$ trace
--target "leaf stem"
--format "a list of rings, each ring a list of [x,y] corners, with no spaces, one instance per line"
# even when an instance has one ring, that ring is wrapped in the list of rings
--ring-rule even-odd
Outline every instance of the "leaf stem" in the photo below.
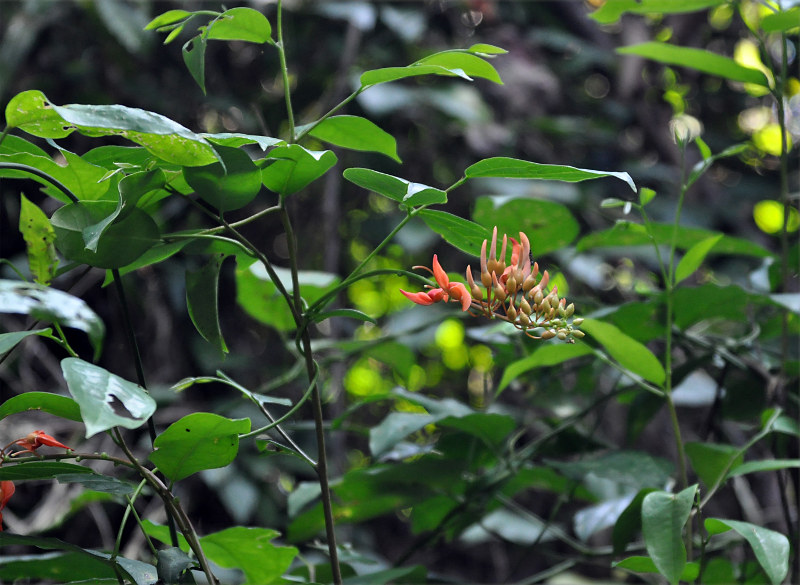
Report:
[[[285,47],[283,37],[283,25],[282,21],[283,11],[282,0],[278,0],[277,7],[277,33],[278,39],[276,45],[278,51],[281,71],[284,88],[284,94],[290,131],[290,143],[296,142],[294,116],[291,98],[291,92],[290,81],[285,52]]]
[[[4,162],[0,162],[0,169],[6,169],[22,171],[35,175],[47,181],[57,188],[69,198],[71,202],[78,203],[79,199],[73,192],[59,181],[38,168],[18,163]]]

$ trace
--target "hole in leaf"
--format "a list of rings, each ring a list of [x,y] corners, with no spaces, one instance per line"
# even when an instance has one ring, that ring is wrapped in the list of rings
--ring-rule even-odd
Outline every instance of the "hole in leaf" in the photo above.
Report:
[[[116,396],[111,395],[109,400],[107,402],[114,412],[115,415],[127,418],[135,419],[136,418],[125,406]]]

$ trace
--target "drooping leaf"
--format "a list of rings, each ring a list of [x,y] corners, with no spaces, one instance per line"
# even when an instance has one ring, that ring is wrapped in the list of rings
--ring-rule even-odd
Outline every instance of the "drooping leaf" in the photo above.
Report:
[[[280,534],[273,530],[261,528],[249,528],[236,526],[200,538],[200,543],[205,553],[213,562],[222,567],[239,569],[244,573],[245,579],[243,585],[263,585],[275,582],[282,576],[298,553],[297,548],[278,546],[270,542]]]
[[[579,225],[567,207],[559,203],[538,199],[516,198],[499,205],[494,197],[484,196],[476,199],[472,220],[491,231],[495,225],[498,229],[498,234],[504,234],[519,240],[518,232],[523,231],[531,241],[531,251],[535,257],[563,248],[570,244],[579,234]]]
[[[614,525],[612,536],[613,549],[615,554],[620,554],[624,552],[627,546],[633,539],[637,532],[641,530],[641,509],[643,499],[650,493],[657,490],[653,488],[643,488],[637,492],[633,499],[618,517]]]
[[[361,75],[360,80],[362,90],[375,85],[412,77],[428,75],[457,76],[472,82],[470,77],[460,69],[454,69],[452,70],[442,66],[430,64],[425,65],[421,64],[412,64],[412,65],[400,67],[390,67],[367,71]]]
[[[238,148],[244,145],[251,144],[256,144],[264,151],[271,147],[287,144],[284,140],[268,136],[254,135],[238,133],[204,133],[200,135],[212,143],[234,148]]]
[[[99,106],[74,104],[58,106],[50,102],[43,93],[37,90],[29,90],[16,95],[10,100],[6,109],[6,120],[8,125],[42,138],[64,138],[75,130],[90,137],[103,136],[120,136],[143,146],[153,154],[166,161],[184,166],[200,166],[214,162],[217,158],[212,147],[206,140],[177,123],[159,114],[135,108],[118,105]]]
[[[740,82],[751,83],[769,88],[769,82],[763,72],[757,69],[746,67],[729,58],[701,49],[671,45],[667,43],[655,41],[651,41],[635,45],[621,48],[616,51],[621,54],[641,56],[658,62],[685,67],[709,74]]]
[[[81,417],[86,427],[86,438],[90,437],[97,433],[119,426],[131,429],[138,428],[155,412],[156,403],[143,388],[109,372],[105,369],[76,358],[65,358],[60,364],[70,392],[80,407]],[[123,416],[114,411],[114,401],[123,407],[128,416]]]
[[[179,548],[175,547],[169,547],[158,551],[157,560],[157,566],[159,577],[165,584],[180,582],[185,571],[190,568],[197,565],[197,561],[193,559],[186,553]]]
[[[21,194],[19,228],[26,245],[30,271],[37,283],[48,286],[54,276],[58,263],[54,246],[55,234],[49,220],[42,210]]]
[[[185,10],[177,9],[173,9],[165,12],[154,18],[145,26],[145,30],[152,30],[177,23],[186,19],[193,15],[192,13]]]
[[[613,567],[624,569],[641,573],[658,573],[659,571],[654,562],[650,557],[640,556],[632,556],[617,562],[613,563]],[[696,562],[687,562],[680,575],[680,581],[692,582],[696,580],[699,575],[700,565]]]
[[[59,417],[79,422],[82,420],[78,403],[71,398],[47,392],[39,392],[31,391],[14,396],[8,399],[0,405],[0,420],[10,415],[33,410],[40,410]]]
[[[739,453],[739,449],[731,445],[708,443],[690,442],[685,445],[686,453],[691,461],[692,467],[699,478],[705,484],[706,489],[710,489],[717,484],[730,469],[742,463],[743,456]]]
[[[156,438],[154,444],[155,450],[149,458],[169,480],[176,481],[202,470],[224,467],[233,461],[238,451],[239,435],[250,431],[250,419],[229,419],[212,413],[194,413],[184,417],[172,424]]]
[[[333,317],[352,318],[360,321],[369,322],[377,325],[377,321],[368,315],[360,311],[353,309],[341,308],[343,309],[336,309],[314,315],[313,320],[315,322],[319,322]]]
[[[345,148],[358,151],[377,152],[385,155],[400,163],[401,161],[397,153],[396,141],[393,136],[389,134],[368,119],[359,116],[341,115],[327,118],[320,123],[309,132],[311,136],[328,143]],[[302,131],[303,127],[298,127],[296,131]]]
[[[379,194],[410,207],[421,205],[439,204],[447,202],[447,195],[444,191],[422,184],[416,183],[397,177],[369,169],[361,168],[351,168],[344,171],[343,175],[345,179],[363,188]]]
[[[698,485],[693,485],[676,494],[658,491],[647,494],[642,503],[642,526],[647,551],[659,572],[672,585],[677,585],[686,566],[687,555],[682,536],[684,527],[690,515]]]
[[[630,337],[611,324],[593,319],[585,319],[581,326],[582,330],[591,336],[604,347],[607,352],[618,362],[633,373],[638,375],[647,380],[656,384],[662,384],[666,377],[663,366],[647,347]]]
[[[22,340],[32,335],[40,335],[44,337],[52,337],[52,328],[44,328],[42,329],[30,330],[5,333],[0,334],[0,356],[1,356],[15,347]]]
[[[675,275],[675,285],[691,275],[702,263],[707,255],[711,250],[723,236],[723,234],[717,234],[699,242],[691,247],[681,259],[676,268]]]
[[[689,13],[699,11],[726,3],[728,0],[607,0],[596,10],[588,15],[599,23],[604,24],[615,23],[624,13],[637,14],[670,14]]]
[[[466,253],[476,257],[480,255],[481,246],[483,241],[491,237],[491,232],[484,227],[478,224],[443,211],[424,209],[419,212],[419,216],[429,228],[441,236],[445,241]]]
[[[221,355],[229,352],[220,329],[218,309],[218,299],[219,273],[225,258],[225,254],[213,255],[200,269],[186,272],[186,301],[189,315],[196,329],[205,340],[212,344]]]
[[[585,344],[554,344],[540,347],[526,357],[509,364],[504,371],[496,391],[498,395],[514,380],[524,373],[532,369],[556,365],[571,359],[590,354],[592,349]]]
[[[205,77],[205,53],[207,45],[207,39],[205,35],[200,34],[188,40],[182,47],[182,56],[185,64],[192,77],[200,88],[204,95],[206,94]]]
[[[617,178],[627,183],[635,193],[637,189],[628,172],[611,172],[577,168],[572,166],[543,164],[505,157],[495,157],[480,161],[472,165],[465,170],[465,178],[497,177],[501,178],[554,180],[568,182],[576,182],[610,176]]]
[[[87,333],[97,356],[100,352],[105,333],[105,327],[99,316],[82,300],[60,290],[32,283],[7,280],[0,280],[0,312],[25,314],[37,319],[81,330]]]
[[[732,529],[745,539],[750,545],[759,563],[764,570],[773,585],[778,585],[783,582],[787,575],[789,570],[790,543],[788,538],[784,535],[775,531],[747,522],[715,518],[707,518],[704,523],[707,531],[713,535]]]
[[[308,150],[297,144],[278,146],[268,153],[268,160],[275,160],[262,170],[262,182],[269,189],[284,196],[290,195],[300,190],[327,172],[337,161],[336,155],[330,151],[314,151]]]
[[[261,188],[261,172],[246,153],[240,149],[223,146],[217,146],[216,150],[222,162],[218,162],[202,167],[190,167],[184,168],[183,174],[186,181],[197,193],[202,199],[221,211],[229,211],[238,209],[250,203],[257,195]]]

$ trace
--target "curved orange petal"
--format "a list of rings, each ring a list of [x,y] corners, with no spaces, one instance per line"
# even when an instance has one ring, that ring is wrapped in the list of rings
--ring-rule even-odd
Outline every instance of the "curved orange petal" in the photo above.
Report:
[[[37,430],[30,434],[35,436],[34,440],[36,444],[34,448],[43,445],[63,448],[68,450],[72,450],[71,447],[65,445],[61,443],[51,436],[47,434],[41,430]]]
[[[427,292],[423,292],[411,293],[401,289],[400,290],[401,293],[414,303],[422,305],[432,305],[435,301],[431,298]]]
[[[438,258],[436,254],[434,254],[433,259],[433,272],[435,279],[437,283],[442,289],[446,290],[449,288],[450,282],[448,277],[446,273],[439,263]]]
[[[453,283],[450,286],[449,294],[456,300],[461,302],[462,307],[462,311],[467,311],[471,305],[472,301],[472,297],[463,283]]]

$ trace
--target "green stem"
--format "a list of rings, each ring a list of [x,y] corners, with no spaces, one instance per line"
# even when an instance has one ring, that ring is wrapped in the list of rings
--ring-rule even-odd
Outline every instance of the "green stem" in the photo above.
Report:
[[[6,125],[0,135],[0,145],[4,141],[6,137],[9,133],[11,129],[11,127],[7,125]]]
[[[68,342],[65,334],[61,326],[58,322],[53,322],[53,325],[57,332],[60,339],[52,338],[56,341],[69,353],[71,357],[79,357],[77,353],[73,349]]]
[[[126,495],[127,505],[119,526],[114,548],[111,554],[111,560],[115,559],[119,554],[122,544],[123,533],[129,517],[132,511],[134,511],[134,503],[143,488],[147,483],[146,479],[142,479],[131,496]],[[150,547],[153,555],[158,554],[157,553],[150,540],[145,533],[146,539]]]
[[[299,141],[322,122],[344,107],[346,105],[354,99],[361,93],[362,89],[358,89],[345,98],[314,122],[306,125],[300,133],[295,137],[295,141]]]
[[[278,51],[284,90],[284,94],[288,120],[290,127],[290,143],[296,142],[294,116],[291,99],[291,91],[289,75],[285,52],[285,47],[283,37],[282,17],[283,13],[282,6],[282,0],[278,0],[277,7],[277,35],[278,39],[276,45]]]
[[[47,181],[64,193],[73,203],[78,203],[79,199],[73,192],[59,181],[46,173],[35,167],[18,163],[4,162],[0,162],[0,169],[6,169],[22,171],[35,175]]]

